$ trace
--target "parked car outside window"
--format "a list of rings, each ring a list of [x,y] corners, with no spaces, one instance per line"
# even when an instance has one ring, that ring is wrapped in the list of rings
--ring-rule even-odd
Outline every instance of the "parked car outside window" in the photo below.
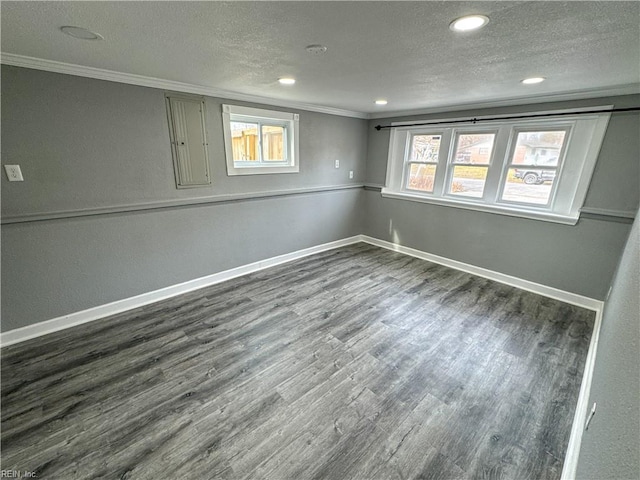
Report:
[[[522,180],[526,184],[541,184],[545,182],[552,182],[555,177],[555,171],[551,170],[544,170],[522,169],[515,169],[514,174],[515,177]]]

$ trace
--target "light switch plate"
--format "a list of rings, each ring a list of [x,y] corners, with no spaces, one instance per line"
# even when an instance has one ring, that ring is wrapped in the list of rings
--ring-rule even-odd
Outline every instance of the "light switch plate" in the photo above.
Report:
[[[15,181],[24,181],[24,179],[22,175],[21,170],[19,165],[4,165],[8,180],[12,182]]]

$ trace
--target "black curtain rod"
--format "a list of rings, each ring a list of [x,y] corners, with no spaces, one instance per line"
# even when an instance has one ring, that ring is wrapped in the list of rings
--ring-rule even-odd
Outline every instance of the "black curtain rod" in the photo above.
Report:
[[[640,111],[640,106],[635,107],[619,108],[600,110],[578,111],[568,111],[555,113],[533,114],[523,114],[519,115],[479,118],[471,118],[459,120],[430,122],[428,121],[410,124],[394,125],[380,125],[374,126],[376,130],[396,128],[400,128],[416,126],[424,126],[448,124],[470,123],[475,124],[479,122],[520,119],[536,118],[560,116],[585,114],[602,113],[625,112]]]

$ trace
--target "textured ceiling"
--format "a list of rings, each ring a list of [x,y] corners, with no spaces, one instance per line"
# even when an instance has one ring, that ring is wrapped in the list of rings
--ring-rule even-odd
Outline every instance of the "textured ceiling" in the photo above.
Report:
[[[2,1],[1,52],[209,87],[231,92],[368,113],[413,110],[620,87],[640,83],[640,3],[611,1],[533,2],[323,2],[16,2]],[[464,34],[453,33],[448,26],[453,19],[469,13],[481,13],[490,17],[490,23],[480,31]],[[102,34],[104,41],[80,41],[59,32],[62,25],[81,26]],[[524,86],[519,81],[528,76],[545,76],[548,80],[540,85]],[[308,44],[324,44],[328,50],[321,56],[304,51]],[[292,88],[278,85],[277,77],[292,75],[298,80]],[[380,108],[373,103],[379,96],[388,99],[389,105]]]

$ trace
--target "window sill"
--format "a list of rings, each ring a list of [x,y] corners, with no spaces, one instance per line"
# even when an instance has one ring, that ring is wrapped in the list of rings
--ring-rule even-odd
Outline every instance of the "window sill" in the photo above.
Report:
[[[228,168],[228,176],[251,175],[276,174],[280,174],[299,173],[299,168],[296,164],[295,166],[259,166],[251,167],[249,166],[245,167],[243,166]]]
[[[447,198],[441,198],[427,197],[422,195],[396,191],[386,188],[382,188],[381,193],[383,197],[438,205],[497,214],[524,218],[568,225],[575,225],[579,217],[579,212],[574,216],[534,210],[527,210],[519,208],[514,208],[504,205],[492,205],[459,201]]]

